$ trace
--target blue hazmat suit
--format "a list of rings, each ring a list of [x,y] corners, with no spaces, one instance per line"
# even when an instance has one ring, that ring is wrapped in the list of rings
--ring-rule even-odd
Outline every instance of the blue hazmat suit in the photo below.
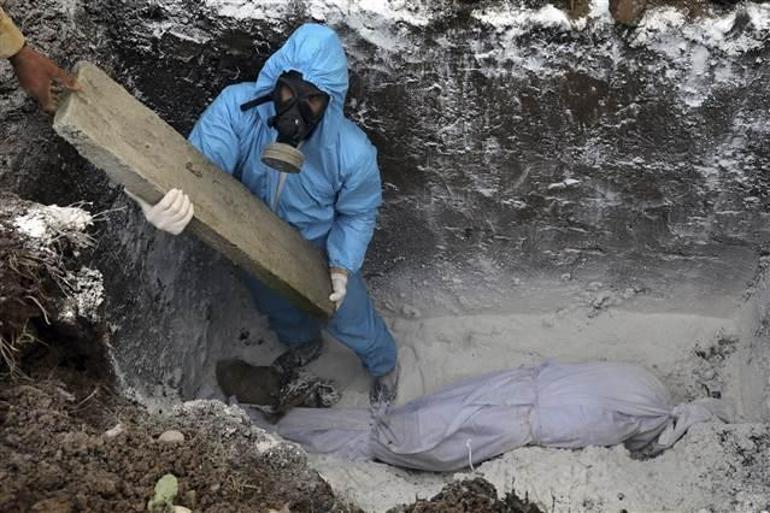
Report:
[[[375,310],[360,273],[366,250],[372,236],[381,199],[381,185],[375,149],[363,132],[342,113],[348,86],[347,60],[340,40],[332,29],[318,24],[306,24],[297,29],[280,49],[268,59],[255,82],[242,83],[225,88],[199,119],[189,137],[191,143],[224,171],[235,176],[257,197],[273,208],[277,215],[299,231],[303,237],[326,252],[329,266],[346,269],[349,273],[347,296],[326,327],[329,333],[356,353],[372,376],[385,375],[395,367],[397,355],[396,345],[383,320]],[[301,72],[304,78],[329,95],[330,101],[321,121],[301,148],[305,158],[301,173],[286,175],[284,186],[279,189],[280,172],[262,163],[261,156],[264,148],[277,139],[278,131],[268,126],[268,119],[276,114],[273,101],[245,111],[240,110],[242,104],[270,93],[274,88],[280,75],[291,70]],[[296,348],[320,336],[321,324],[292,305],[284,298],[254,278],[248,277],[249,285],[259,309],[268,316],[271,327],[285,345]]]

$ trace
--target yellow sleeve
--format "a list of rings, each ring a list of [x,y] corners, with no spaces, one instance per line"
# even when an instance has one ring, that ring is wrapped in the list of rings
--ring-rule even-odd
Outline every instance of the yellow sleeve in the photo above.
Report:
[[[25,41],[23,34],[15,25],[8,15],[3,10],[0,6],[0,58],[8,58],[14,55],[20,51],[24,45]]]

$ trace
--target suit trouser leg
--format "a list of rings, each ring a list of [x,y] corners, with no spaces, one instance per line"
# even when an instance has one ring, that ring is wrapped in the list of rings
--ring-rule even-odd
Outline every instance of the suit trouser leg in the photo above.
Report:
[[[395,367],[397,360],[397,346],[382,317],[377,313],[360,272],[349,276],[346,296],[341,306],[330,320],[326,328],[330,334],[357,354],[370,374],[374,376],[380,376],[388,373]]]
[[[397,359],[397,346],[383,319],[376,311],[360,272],[349,276],[346,296],[340,308],[332,317],[326,326],[329,333],[358,356],[369,373],[374,376],[380,376],[389,372],[395,367]],[[281,295],[249,275],[248,284],[259,310],[268,317],[271,329],[275,332],[282,343],[291,348],[302,346],[319,337],[322,323],[295,307]]]
[[[313,318],[293,305],[283,296],[253,277],[247,276],[248,286],[259,310],[268,317],[270,327],[276,334],[280,342],[290,348],[295,348],[307,344],[320,337],[321,322]]]

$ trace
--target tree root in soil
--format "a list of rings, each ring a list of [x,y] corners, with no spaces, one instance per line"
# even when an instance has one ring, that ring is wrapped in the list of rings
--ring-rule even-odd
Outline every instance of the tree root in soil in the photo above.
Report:
[[[90,215],[76,207],[65,209],[57,207],[47,207],[23,200],[10,193],[0,192],[0,372],[14,374],[18,371],[18,363],[35,344],[40,342],[35,325],[38,321],[50,325],[53,313],[74,289],[70,277],[83,251],[92,245],[90,237],[82,230],[92,221]],[[80,217],[71,222],[73,214]]]

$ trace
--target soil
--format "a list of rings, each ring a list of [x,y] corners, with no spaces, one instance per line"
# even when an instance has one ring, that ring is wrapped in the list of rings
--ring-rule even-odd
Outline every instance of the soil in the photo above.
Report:
[[[157,480],[168,472],[178,477],[180,488],[176,503],[199,512],[266,512],[271,508],[281,511],[285,508],[292,512],[350,512],[359,510],[337,500],[329,486],[315,473],[298,463],[281,461],[257,450],[253,441],[224,436],[216,423],[149,414],[139,406],[120,397],[112,391],[99,362],[85,361],[56,347],[40,348],[26,360],[35,359],[34,368],[26,368],[27,378],[0,381],[0,429],[3,434],[0,444],[0,512],[116,512],[145,511]],[[176,444],[165,444],[157,441],[158,435],[171,428],[182,430],[186,441]],[[120,423],[124,431],[111,439],[105,432]]]
[[[483,479],[478,478],[449,484],[438,494],[430,500],[418,500],[411,505],[393,509],[388,513],[541,513],[541,510],[534,505],[520,499],[514,494],[508,494],[504,499],[498,499],[497,493],[493,485]]]

